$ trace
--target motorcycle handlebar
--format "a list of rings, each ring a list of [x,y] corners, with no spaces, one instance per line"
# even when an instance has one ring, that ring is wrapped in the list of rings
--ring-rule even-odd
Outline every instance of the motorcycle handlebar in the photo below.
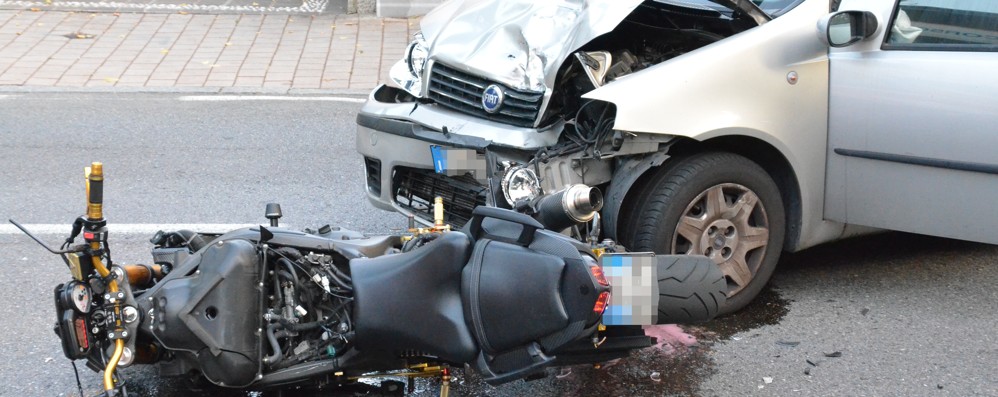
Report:
[[[94,162],[87,169],[86,175],[87,181],[87,217],[91,220],[99,220],[103,218],[102,212],[103,190],[103,182],[104,180],[102,167],[102,163],[98,162]]]

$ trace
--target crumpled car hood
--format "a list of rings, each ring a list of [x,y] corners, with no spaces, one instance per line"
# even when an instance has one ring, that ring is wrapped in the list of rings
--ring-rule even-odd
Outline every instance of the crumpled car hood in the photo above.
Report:
[[[443,4],[424,17],[421,22],[422,33],[428,44],[431,59],[476,75],[484,76],[518,90],[541,92],[547,87],[553,87],[558,69],[564,60],[574,51],[595,38],[612,30],[643,1],[638,0],[452,0]]]

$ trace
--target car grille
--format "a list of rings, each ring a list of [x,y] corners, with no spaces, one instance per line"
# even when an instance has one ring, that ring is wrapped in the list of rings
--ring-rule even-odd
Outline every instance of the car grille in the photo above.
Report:
[[[429,90],[429,98],[442,105],[464,113],[495,121],[522,127],[532,127],[538,117],[543,99],[543,93],[514,90],[504,86],[505,100],[499,112],[494,114],[487,113],[482,107],[482,94],[486,87],[496,83],[455,69],[436,62],[431,70]]]
[[[445,223],[449,224],[458,229],[469,221],[475,207],[486,204],[486,189],[469,176],[451,177],[436,173],[432,170],[427,170],[404,167],[397,167],[394,172],[393,179],[393,185],[395,201],[400,207],[429,222],[433,222],[433,204],[435,197],[442,197],[444,203]]]
[[[381,160],[375,159],[369,157],[365,157],[366,178],[368,190],[373,194],[380,197],[381,193]]]

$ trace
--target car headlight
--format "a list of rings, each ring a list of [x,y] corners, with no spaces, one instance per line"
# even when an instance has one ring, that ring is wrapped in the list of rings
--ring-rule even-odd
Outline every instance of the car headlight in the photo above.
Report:
[[[428,58],[429,52],[426,46],[425,40],[421,33],[414,34],[414,39],[407,48],[404,59],[407,66],[408,66],[410,72],[417,79],[421,77],[426,65]]]
[[[532,200],[538,197],[543,193],[539,179],[536,174],[532,169],[525,167],[512,167],[506,171],[501,182],[501,187],[504,195],[508,203],[513,204],[522,199]]]
[[[401,88],[417,98],[421,96],[422,83],[421,77],[427,63],[429,52],[424,39],[421,33],[416,33],[413,40],[408,46],[402,59],[393,66],[389,73],[391,80]]]

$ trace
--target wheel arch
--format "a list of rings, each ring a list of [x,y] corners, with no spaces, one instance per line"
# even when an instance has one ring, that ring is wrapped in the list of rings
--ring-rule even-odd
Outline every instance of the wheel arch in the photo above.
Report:
[[[613,224],[607,228],[615,232],[614,239],[621,240],[626,237],[618,230],[618,220],[628,218],[626,212],[636,207],[634,200],[643,195],[639,192],[648,186],[650,181],[662,169],[676,162],[670,159],[710,151],[722,151],[741,155],[761,166],[776,184],[779,189],[786,217],[786,228],[783,246],[784,250],[792,250],[799,244],[803,219],[801,190],[797,175],[788,159],[774,146],[761,139],[743,135],[725,135],[701,141],[683,137],[679,137],[662,152],[648,158],[640,159],[636,162],[648,162],[650,158],[658,159],[651,166],[634,168],[632,163],[630,172],[639,174],[624,176],[631,181],[623,192],[613,192],[615,188],[611,182],[610,194],[616,194],[621,197],[620,203],[614,213],[607,217]],[[617,190],[622,190],[618,185]]]

